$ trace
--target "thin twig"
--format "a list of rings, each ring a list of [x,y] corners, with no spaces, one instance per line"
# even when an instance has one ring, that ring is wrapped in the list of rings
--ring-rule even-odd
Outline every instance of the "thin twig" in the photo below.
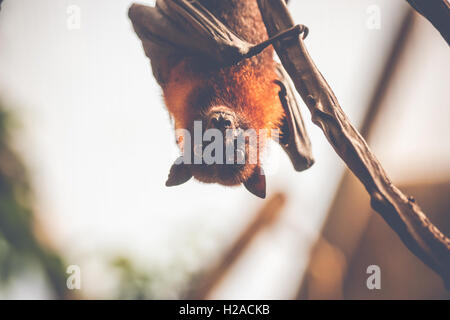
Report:
[[[397,188],[393,184],[363,138],[353,126],[341,108],[334,94],[324,78],[313,62],[305,46],[303,39],[297,38],[275,43],[274,46],[279,57],[294,83],[297,90],[308,107],[312,115],[312,121],[321,128],[330,143],[349,168],[358,178],[362,182],[370,196],[373,209],[377,211],[398,235],[408,248],[426,264],[438,273],[443,279],[446,286],[450,289],[450,240],[441,233],[429,220],[412,197],[407,197]],[[270,36],[292,27],[294,23],[283,0],[258,0],[259,7],[268,32]]]
[[[407,0],[408,3],[418,12],[431,22],[434,27],[438,30],[449,45],[450,45],[450,3],[446,0]]]

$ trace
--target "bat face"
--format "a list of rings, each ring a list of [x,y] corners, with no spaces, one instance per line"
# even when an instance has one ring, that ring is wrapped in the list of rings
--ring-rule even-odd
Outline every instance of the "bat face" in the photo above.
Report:
[[[209,68],[205,62],[194,58],[183,59],[173,68],[163,91],[167,108],[174,119],[178,145],[185,156],[185,174],[188,170],[195,179],[207,183],[217,183],[230,186],[245,183],[253,178],[259,183],[265,177],[261,174],[260,157],[268,136],[280,126],[283,110],[278,96],[279,88],[274,82],[276,76],[270,61],[265,65],[255,61],[249,60],[233,66],[218,68],[213,66]]]
[[[200,132],[202,132],[202,140],[191,138],[193,148],[192,151],[194,157],[201,158],[203,164],[192,166],[192,175],[198,180],[207,183],[219,183],[225,185],[237,185],[248,179],[258,163],[258,156],[259,150],[257,133],[252,137],[246,132],[251,125],[243,115],[235,112],[233,108],[225,105],[214,104],[207,107],[204,114],[199,115],[200,120],[194,121],[193,126],[201,124]],[[195,128],[191,127],[191,132],[195,132]],[[254,155],[253,159],[249,155]],[[254,138],[252,142],[249,141]]]

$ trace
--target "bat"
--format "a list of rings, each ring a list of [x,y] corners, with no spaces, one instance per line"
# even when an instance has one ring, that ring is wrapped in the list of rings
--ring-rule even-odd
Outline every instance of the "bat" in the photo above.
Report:
[[[183,154],[171,167],[166,186],[180,185],[193,178],[204,183],[217,183],[228,186],[243,185],[256,196],[266,198],[266,179],[261,165],[260,156],[270,136],[268,132],[280,132],[276,138],[289,157],[296,171],[306,170],[314,163],[311,146],[297,102],[285,71],[282,66],[274,61],[274,50],[270,45],[276,41],[287,41],[291,38],[307,34],[306,27],[299,25],[269,39],[255,0],[157,0],[155,7],[133,4],[129,10],[129,17],[136,33],[142,42],[145,53],[150,60],[154,77],[162,88],[164,101],[175,127],[178,145]],[[203,141],[199,144],[194,135],[200,131],[202,137],[214,136],[215,148],[206,147]],[[201,157],[209,150],[212,157],[221,161],[209,162]],[[253,143],[252,136],[247,132],[253,132],[257,144]],[[217,136],[220,132],[226,137],[221,140]]]

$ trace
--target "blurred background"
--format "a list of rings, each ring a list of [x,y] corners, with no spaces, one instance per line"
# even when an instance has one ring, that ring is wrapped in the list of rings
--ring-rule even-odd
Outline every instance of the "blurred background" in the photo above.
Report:
[[[252,299],[450,299],[439,277],[408,251],[397,236],[369,206],[369,199],[362,186],[346,169],[318,128],[312,125],[307,108],[302,104],[317,163],[306,172],[296,173],[279,146],[271,145],[265,159],[269,198],[261,201],[243,189],[201,184],[193,181],[176,188],[166,188],[164,184],[171,164],[177,155],[172,126],[148,61],[127,17],[127,10],[133,1],[81,0],[4,0],[0,13],[0,299],[175,299],[179,298]],[[438,32],[422,17],[411,12],[405,0],[303,0],[291,2],[290,9],[295,21],[309,26],[308,49],[355,126],[359,127],[395,184],[408,194],[413,195],[433,222],[446,235],[450,235],[450,125],[450,50]],[[369,265],[378,265],[381,271],[381,290],[369,290],[366,285]],[[80,287],[69,284],[74,269],[79,276]],[[139,1],[151,5],[153,1]]]

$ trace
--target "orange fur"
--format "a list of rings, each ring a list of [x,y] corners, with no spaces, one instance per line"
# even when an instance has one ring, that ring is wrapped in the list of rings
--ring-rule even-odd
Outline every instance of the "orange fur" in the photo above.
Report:
[[[163,89],[165,103],[171,116],[174,118],[175,124],[175,128],[178,129],[187,128],[189,121],[192,117],[187,113],[192,109],[187,105],[188,101],[188,97],[191,92],[205,83],[205,79],[201,79],[200,74],[195,74],[191,72],[188,63],[190,62],[186,59],[182,61],[172,69],[169,76],[169,80]]]
[[[257,69],[247,61],[242,64],[221,69],[215,73],[193,73],[190,63],[192,63],[190,59],[184,59],[172,69],[167,84],[164,88],[164,99],[169,112],[174,119],[176,128],[188,128],[191,121],[200,120],[197,106],[189,101],[188,97],[196,88],[207,86],[211,87],[217,95],[216,103],[221,102],[230,108],[244,116],[254,130],[265,129],[269,130],[278,128],[284,115],[284,111],[278,96],[279,86],[274,83],[276,76],[274,69],[269,66]]]

